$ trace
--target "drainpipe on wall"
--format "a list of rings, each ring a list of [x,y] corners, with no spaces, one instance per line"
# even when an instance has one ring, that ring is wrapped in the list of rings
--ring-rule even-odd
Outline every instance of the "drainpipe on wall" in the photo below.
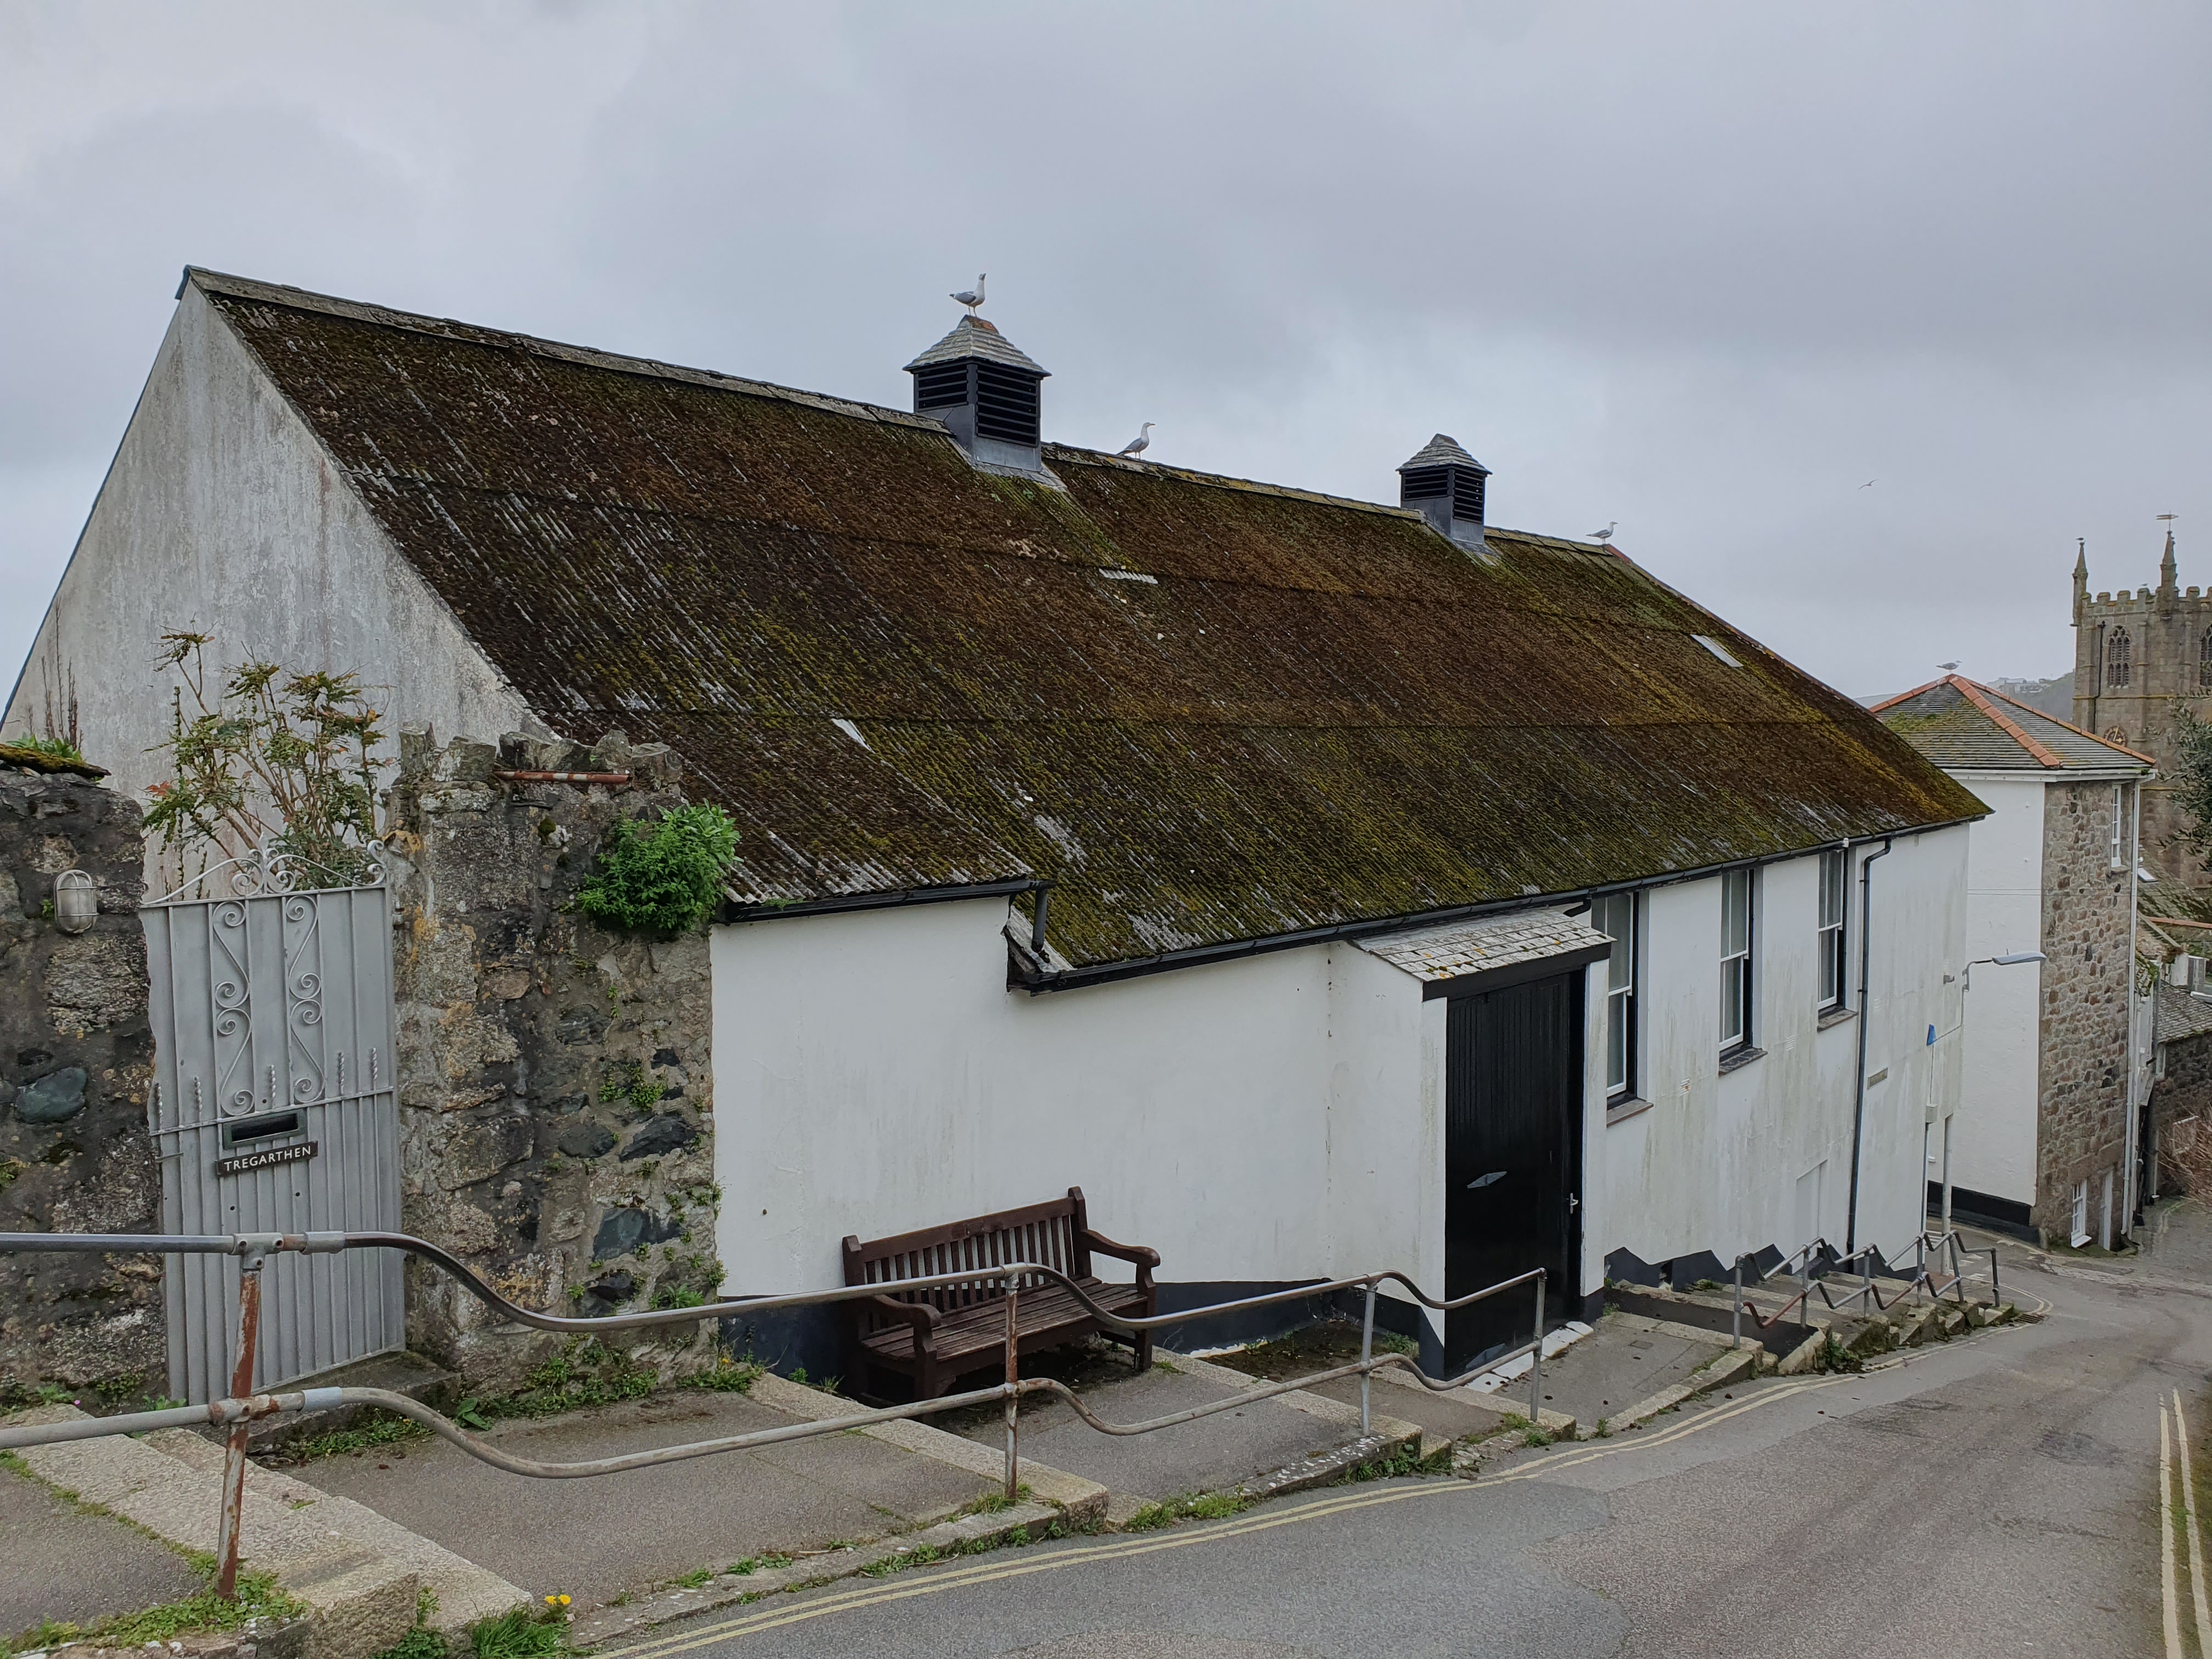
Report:
[[[1871,1015],[1868,1000],[1870,968],[1871,897],[1871,863],[1892,852],[1893,842],[1886,838],[1881,848],[1862,861],[1862,888],[1861,972],[1859,983],[1857,1060],[1847,1221],[1846,1256],[1856,1252],[1856,1229],[1861,1174],[1861,1148],[1865,1102],[1868,1032]],[[1924,1168],[1921,1173],[1923,1206],[1925,1181]]]
[[[2130,822],[2128,840],[2130,906],[2126,981],[2128,1088],[2126,1091],[2120,1230],[2123,1237],[2134,1231],[2140,1194],[2138,1120],[2149,1092],[2147,1059],[2155,1060],[2157,991],[2154,981],[2149,1003],[2149,1024],[2145,1042],[2136,988],[2140,858],[2140,811],[2142,784],[2138,781],[2130,790]]]

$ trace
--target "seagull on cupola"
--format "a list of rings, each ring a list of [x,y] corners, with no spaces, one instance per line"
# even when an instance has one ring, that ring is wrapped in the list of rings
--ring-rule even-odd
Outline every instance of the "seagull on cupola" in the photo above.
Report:
[[[1149,434],[1155,423],[1148,422],[1143,423],[1139,435],[1117,452],[1117,455],[1133,459],[1140,457],[1142,453],[1150,447]]]
[[[956,292],[950,295],[956,302],[964,306],[971,315],[975,314],[984,301],[987,273],[981,273],[973,290]]]

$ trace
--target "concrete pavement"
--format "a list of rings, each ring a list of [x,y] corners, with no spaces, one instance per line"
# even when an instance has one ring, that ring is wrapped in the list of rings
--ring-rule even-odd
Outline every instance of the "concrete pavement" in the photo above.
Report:
[[[1617,1437],[1520,1454],[1489,1467],[1477,1480],[1378,1481],[1152,1534],[1042,1545],[854,1586],[783,1596],[605,1650],[608,1659],[881,1652],[921,1656],[1144,1654],[1207,1659],[1301,1655],[2154,1655],[2162,1652],[2158,1488],[2159,1403],[2181,1389],[2203,1446],[2212,1332],[2206,1285],[2179,1276],[2178,1245],[2166,1252],[2170,1275],[2124,1275],[2007,1249],[2007,1291],[2046,1319],[1881,1357],[1860,1375],[1786,1377],[1730,1387]]]

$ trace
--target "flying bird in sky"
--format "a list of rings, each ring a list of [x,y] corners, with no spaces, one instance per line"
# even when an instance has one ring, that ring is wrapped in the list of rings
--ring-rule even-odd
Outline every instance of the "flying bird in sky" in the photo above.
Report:
[[[1948,672],[1956,671],[1960,665],[1958,661],[1952,661],[1937,664],[1938,667]]]
[[[955,292],[950,295],[956,302],[966,307],[972,316],[984,301],[987,273],[981,273],[973,290]]]
[[[1870,479],[1859,487],[1862,489],[1872,488],[1878,480]]]
[[[1591,533],[1590,539],[1601,543],[1608,543],[1617,528],[1618,520],[1609,523],[1603,530]]]
[[[1149,434],[1155,423],[1148,422],[1143,423],[1139,435],[1116,453],[1121,456],[1138,458],[1150,446]]]

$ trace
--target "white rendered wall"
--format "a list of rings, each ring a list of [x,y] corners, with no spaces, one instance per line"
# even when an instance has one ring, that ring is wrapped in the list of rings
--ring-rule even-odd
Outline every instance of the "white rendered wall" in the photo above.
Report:
[[[1962,995],[1964,1078],[1959,1113],[1954,1122],[1951,1176],[1954,1185],[2026,1204],[2036,1198],[2040,969],[2035,966],[1984,967],[1975,969],[1970,994]],[[1996,778],[1977,772],[1962,779],[1992,811],[1970,831],[1966,960],[2039,949],[2045,787],[2042,778]]]
[[[1620,1247],[1652,1263],[1706,1249],[1723,1259],[1771,1243],[1787,1251],[1799,1246],[1798,1182],[1824,1164],[1816,1230],[1840,1249],[1846,1237],[1859,1018],[1869,1018],[1866,1112],[1862,1157],[1858,1238],[1896,1252],[1920,1229],[1923,1210],[1923,1126],[1957,1100],[1956,1052],[1927,1045],[1928,1025],[1948,1026],[1942,975],[1965,960],[1966,832],[1964,827],[1899,838],[1875,865],[1870,1012],[1820,1027],[1817,1003],[1817,860],[1808,858],[1765,866],[1757,873],[1754,1041],[1764,1054],[1724,1076],[1718,1070],[1720,884],[1717,878],[1656,888],[1646,893],[1640,1001],[1639,1086],[1651,1107],[1607,1127],[1602,1098],[1594,1100],[1586,1120],[1584,1290],[1601,1283],[1604,1256]],[[1858,873],[1870,848],[1852,852],[1849,976],[1856,1005],[1861,914]]]
[[[1441,1273],[1440,1109],[1429,1078],[1419,983],[1354,948],[1306,948],[1036,998],[1006,988],[1005,901],[976,901],[714,927],[713,939],[717,1172],[723,1195],[717,1242],[732,1288],[776,1292],[840,1283],[842,1236],[878,1237],[1043,1199],[1081,1185],[1099,1231],[1163,1252],[1162,1279],[1188,1283],[1326,1278],[1344,1264],[1405,1266],[1432,1281]],[[1102,1277],[1127,1277],[1119,1263],[1099,1261]]]
[[[357,672],[386,718],[393,750],[401,724],[430,723],[446,738],[543,728],[374,521],[349,481],[198,289],[187,287],[15,690],[0,731],[44,730],[47,705],[64,709],[73,687],[86,755],[111,770],[113,786],[136,799],[164,773],[149,749],[168,732],[173,674],[154,663],[162,632],[185,629],[214,635],[210,666],[228,667],[249,653],[299,669]]]

